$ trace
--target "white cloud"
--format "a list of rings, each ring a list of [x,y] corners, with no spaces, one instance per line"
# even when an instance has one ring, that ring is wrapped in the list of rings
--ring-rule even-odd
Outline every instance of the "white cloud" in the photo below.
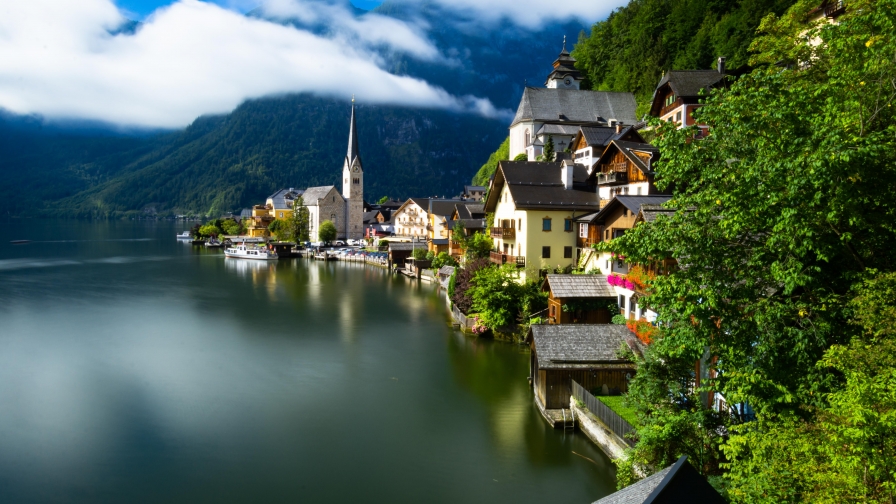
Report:
[[[421,59],[436,60],[442,58],[417,28],[382,16],[342,20],[332,35],[322,36],[262,19],[247,17],[214,4],[191,0],[181,0],[150,15],[135,34],[109,34],[126,21],[111,0],[30,0],[26,2],[5,2],[0,9],[0,90],[0,107],[19,113],[37,113],[52,118],[87,119],[141,127],[182,127],[203,114],[228,112],[247,98],[294,92],[309,92],[324,96],[347,97],[354,93],[363,103],[384,103],[468,111],[490,116],[505,116],[488,101],[472,97],[457,97],[422,80],[390,74],[381,68],[381,61],[370,45],[385,46]],[[282,0],[274,4],[285,14],[301,12],[302,3]],[[331,21],[334,11],[319,7],[306,11]]]
[[[627,4],[629,0],[566,0],[562,2],[552,2],[540,0],[430,0],[446,9],[469,14],[474,20],[490,24],[508,19],[523,27],[537,29],[550,22],[578,19],[589,25],[605,18],[617,7]],[[420,0],[397,0],[409,3],[416,3]]]

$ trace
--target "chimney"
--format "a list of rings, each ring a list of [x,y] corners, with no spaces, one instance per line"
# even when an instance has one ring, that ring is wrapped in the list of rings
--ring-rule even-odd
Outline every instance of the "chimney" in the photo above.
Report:
[[[623,128],[622,124],[618,123],[617,123],[615,127],[615,131],[617,135],[618,134],[621,133]]]
[[[563,161],[561,168],[561,178],[565,189],[570,191],[573,187],[573,174],[574,164]]]
[[[717,67],[718,73],[723,74],[725,74],[725,63],[726,57],[722,56],[718,58],[717,63]]]

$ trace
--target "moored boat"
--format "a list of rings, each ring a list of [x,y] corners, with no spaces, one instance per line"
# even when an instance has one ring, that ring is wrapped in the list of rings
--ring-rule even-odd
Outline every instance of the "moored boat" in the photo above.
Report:
[[[275,260],[280,257],[274,252],[262,247],[250,247],[245,244],[240,244],[225,249],[225,256],[229,258],[238,258],[260,260]]]
[[[225,244],[216,238],[211,238],[204,244],[208,248],[220,248],[225,246]]]
[[[189,231],[184,231],[181,233],[176,235],[177,240],[191,240],[192,238]]]

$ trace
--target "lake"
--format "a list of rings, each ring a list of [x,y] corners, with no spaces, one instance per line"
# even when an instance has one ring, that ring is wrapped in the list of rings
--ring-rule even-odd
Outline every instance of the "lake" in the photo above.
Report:
[[[382,502],[589,503],[615,490],[613,463],[582,434],[550,429],[535,408],[528,384],[528,352],[525,347],[469,337],[451,328],[444,291],[364,264],[287,259],[267,264],[223,257],[223,253],[176,242],[175,235],[191,225],[171,222],[12,220],[0,252],[0,503],[187,502]],[[14,239],[33,240],[20,246],[8,243]]]

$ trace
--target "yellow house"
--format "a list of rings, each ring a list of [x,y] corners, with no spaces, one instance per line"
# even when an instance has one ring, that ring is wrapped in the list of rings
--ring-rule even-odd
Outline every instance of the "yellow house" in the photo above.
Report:
[[[490,259],[497,264],[515,264],[529,274],[537,274],[539,270],[571,267],[575,267],[578,259],[576,247],[577,227],[574,220],[582,215],[600,210],[600,200],[594,183],[583,166],[564,162],[525,162],[501,161],[490,185],[484,211],[494,214],[493,227],[489,230],[495,246]]]
[[[456,205],[463,203],[461,200],[444,200],[430,199],[427,211],[428,226],[426,227],[428,242],[428,249],[436,254],[449,251],[449,236],[451,217],[455,210]]]
[[[290,188],[280,190],[268,197],[266,201],[266,205],[271,211],[271,215],[277,219],[289,219],[293,214],[293,210],[295,202],[304,192],[304,190]]]
[[[248,221],[246,225],[247,235],[254,238],[266,238],[270,236],[268,229],[269,224],[274,221],[275,217],[271,213],[273,210],[266,205],[255,205],[252,209],[252,216]]]

